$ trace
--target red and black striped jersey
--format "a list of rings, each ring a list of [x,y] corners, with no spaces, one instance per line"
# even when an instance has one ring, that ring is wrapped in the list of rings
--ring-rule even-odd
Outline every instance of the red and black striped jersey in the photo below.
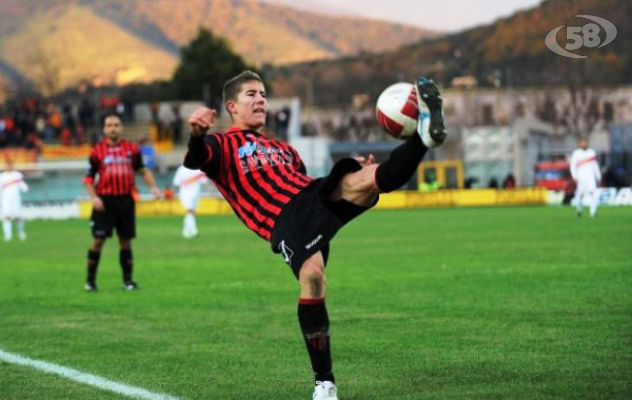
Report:
[[[312,179],[305,175],[305,167],[296,150],[286,143],[269,138],[255,131],[232,127],[224,133],[215,132],[201,137],[191,137],[184,165],[188,168],[202,170],[211,179],[237,215],[247,227],[263,238],[269,241],[279,215],[286,204],[303,189],[309,185]]]
[[[137,145],[125,140],[121,140],[115,144],[110,143],[107,138],[94,147],[89,158],[90,168],[83,182],[93,184],[96,178],[95,192],[99,195],[128,195],[132,193],[135,188],[135,172],[145,167],[144,166],[141,153]]]

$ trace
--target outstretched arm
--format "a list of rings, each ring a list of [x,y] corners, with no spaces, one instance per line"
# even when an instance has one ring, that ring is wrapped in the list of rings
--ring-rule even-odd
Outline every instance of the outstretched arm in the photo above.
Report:
[[[188,145],[188,151],[185,157],[184,166],[190,169],[201,169],[213,156],[211,148],[206,143],[204,138],[207,132],[215,125],[216,111],[206,107],[202,107],[195,110],[189,118],[189,123],[191,130],[191,136]]]
[[[188,144],[188,150],[183,163],[184,166],[190,169],[197,170],[201,169],[206,162],[211,158],[211,153],[205,142],[204,136],[195,136],[191,135]]]

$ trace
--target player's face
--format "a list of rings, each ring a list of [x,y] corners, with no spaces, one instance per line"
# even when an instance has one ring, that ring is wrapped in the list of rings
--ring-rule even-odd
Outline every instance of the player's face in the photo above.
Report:
[[[105,119],[104,123],[104,127],[103,131],[105,136],[111,141],[115,143],[120,140],[123,132],[123,127],[120,118],[114,116],[110,116]]]
[[[237,97],[236,101],[229,100],[227,105],[235,124],[243,128],[257,130],[265,125],[267,109],[267,102],[265,88],[262,82],[255,81],[242,83],[241,89]]]
[[[579,141],[579,147],[584,150],[586,150],[588,146],[587,140],[583,139]]]

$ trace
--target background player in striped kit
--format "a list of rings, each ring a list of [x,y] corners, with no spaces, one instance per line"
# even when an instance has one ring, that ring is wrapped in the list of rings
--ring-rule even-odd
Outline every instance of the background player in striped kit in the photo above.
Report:
[[[596,153],[593,149],[588,148],[588,142],[586,138],[580,138],[578,142],[579,148],[572,153],[570,164],[571,174],[576,184],[576,188],[574,201],[576,202],[576,212],[578,217],[582,216],[583,201],[586,196],[589,200],[590,216],[595,217],[597,210],[599,199],[599,192],[598,188],[601,178],[601,174]]]
[[[183,222],[183,229],[182,234],[184,238],[191,238],[196,236],[198,232],[195,216],[195,211],[197,207],[202,185],[208,184],[208,180],[205,174],[198,170],[191,170],[182,165],[177,170],[174,176],[172,184],[178,188],[178,196],[182,206],[185,210],[185,214]]]
[[[12,221],[16,219],[17,225],[17,232],[20,240],[26,240],[25,223],[22,213],[22,208],[21,193],[28,191],[28,187],[23,179],[23,175],[18,171],[14,169],[14,165],[11,159],[7,157],[6,162],[7,170],[0,174],[0,216],[2,219],[4,239],[6,241],[12,240]]]
[[[267,112],[266,92],[261,78],[253,72],[246,71],[226,82],[224,86],[224,104],[234,123],[226,132],[208,132],[214,126],[216,111],[206,108],[197,109],[189,118],[192,131],[184,164],[189,168],[202,170],[209,176],[244,224],[262,238],[270,242],[273,252],[281,253],[299,281],[300,289],[298,312],[299,323],[315,376],[314,400],[337,400],[337,389],[332,368],[328,314],[325,305],[326,278],[325,267],[329,253],[329,243],[339,229],[377,203],[380,193],[392,191],[400,187],[412,177],[428,148],[440,145],[446,138],[440,93],[431,80],[421,77],[417,82],[418,102],[425,102],[431,114],[420,113],[419,132],[392,151],[388,160],[379,165],[374,163],[373,157],[339,160],[327,177],[315,179],[306,176],[305,166],[295,149],[283,142],[268,138],[263,130]]]
[[[103,127],[104,139],[94,147],[89,158],[90,168],[84,180],[85,186],[92,200],[91,231],[94,239],[87,255],[87,278],[85,289],[90,292],[97,291],[96,278],[102,248],[107,238],[111,237],[114,227],[118,235],[120,248],[119,259],[123,277],[123,289],[134,290],[139,286],[132,280],[133,270],[132,239],[136,236],[135,205],[132,193],[135,189],[135,172],[141,172],[154,197],[160,197],[161,193],[150,170],[144,167],[141,154],[137,145],[122,138],[123,130],[122,121],[118,115],[112,114],[105,117]]]

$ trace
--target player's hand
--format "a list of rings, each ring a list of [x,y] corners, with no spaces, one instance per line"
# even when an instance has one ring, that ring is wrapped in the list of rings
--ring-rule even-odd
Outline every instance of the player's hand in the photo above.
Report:
[[[189,124],[191,128],[191,136],[197,137],[205,135],[208,130],[212,128],[215,124],[217,114],[216,110],[205,107],[200,107],[193,112],[189,118]]]
[[[96,196],[92,199],[92,201],[93,209],[99,211],[104,211],[105,209],[105,208],[102,201],[100,197]]]
[[[373,154],[369,154],[368,158],[363,157],[361,156],[355,157],[356,161],[358,161],[362,166],[366,166],[370,165],[375,164],[375,160]]]
[[[152,187],[150,190],[152,194],[152,196],[156,199],[158,199],[162,197],[162,193],[158,187]]]

